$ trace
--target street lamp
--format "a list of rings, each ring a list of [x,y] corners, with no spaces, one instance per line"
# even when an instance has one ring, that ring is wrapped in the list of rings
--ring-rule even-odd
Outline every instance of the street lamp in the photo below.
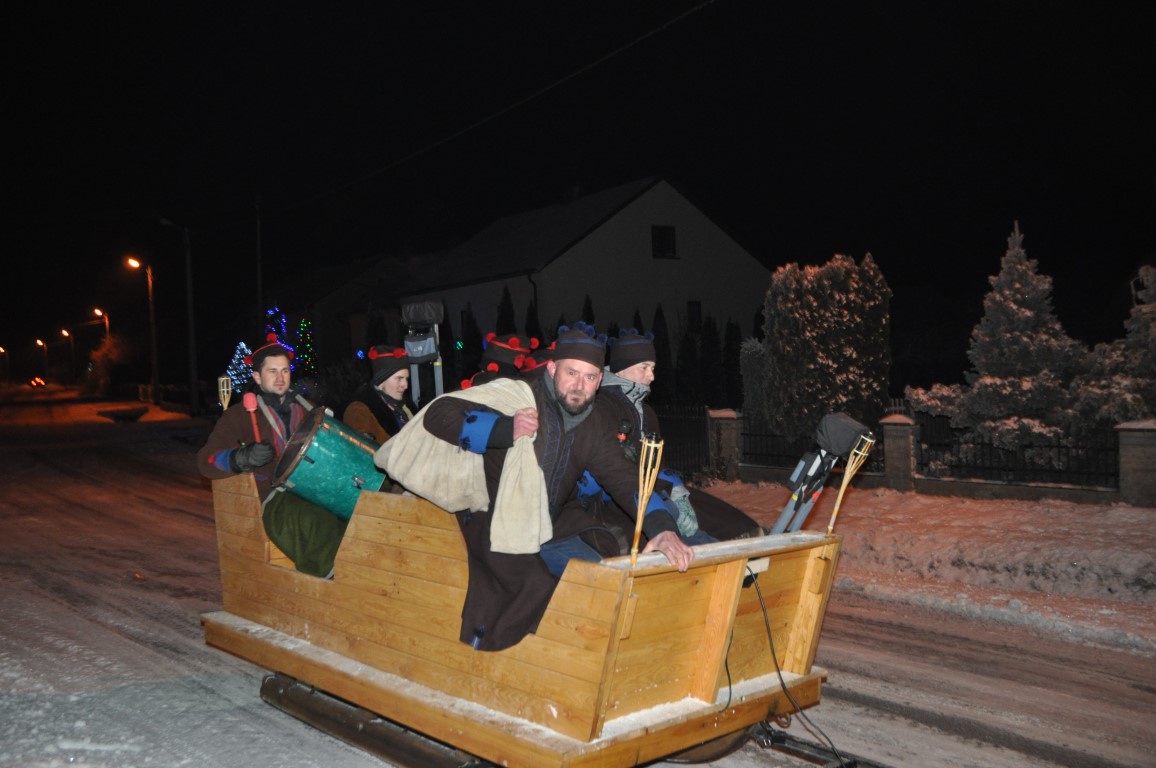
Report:
[[[5,382],[10,384],[10,372],[9,357],[5,348],[0,345],[0,356],[3,356],[5,364]]]
[[[192,264],[191,249],[191,230],[187,227],[180,226],[166,218],[161,218],[160,223],[165,226],[170,226],[182,232],[186,277],[186,293],[188,337],[187,341],[189,360],[188,370],[189,374],[189,416],[195,416],[198,411],[198,378],[197,373],[194,313]]]
[[[153,276],[151,265],[146,265],[134,257],[128,257],[125,262],[130,268],[139,269],[143,266],[146,272],[148,292],[151,354],[150,402],[159,403],[159,383],[155,307],[153,284]]]
[[[99,318],[103,318],[105,329],[105,333],[106,341],[110,334],[109,319],[109,315],[99,308],[94,308],[93,314]]]
[[[75,342],[74,338],[67,329],[62,329],[61,332],[62,336],[66,337],[70,344],[70,355],[69,374],[70,384],[75,378]]]
[[[35,341],[36,345],[42,348],[44,363],[44,378],[48,379],[48,348],[46,343],[38,337]]]

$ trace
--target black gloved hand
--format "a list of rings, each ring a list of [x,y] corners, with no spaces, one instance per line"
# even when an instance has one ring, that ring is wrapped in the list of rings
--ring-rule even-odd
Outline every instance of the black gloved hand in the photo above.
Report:
[[[236,472],[248,472],[271,462],[276,454],[273,448],[266,440],[237,448],[230,455],[229,461],[231,469]]]

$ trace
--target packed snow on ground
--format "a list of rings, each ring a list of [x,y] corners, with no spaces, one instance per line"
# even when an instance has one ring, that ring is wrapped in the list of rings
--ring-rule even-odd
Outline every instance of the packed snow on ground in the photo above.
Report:
[[[381,762],[338,741],[310,736],[308,729],[255,697],[264,671],[205,645],[198,615],[221,607],[209,492],[197,478],[191,456],[200,428],[187,422],[148,426],[159,415],[151,411],[140,424],[115,426],[78,406],[44,411],[1,409],[0,548],[0,766],[226,766],[271,764],[270,758],[298,766],[377,766]],[[1022,502],[933,497],[851,487],[844,498],[834,531],[845,538],[833,600],[841,591],[1039,629],[1080,643],[1108,645],[1156,657],[1156,508],[1044,501]],[[731,482],[714,484],[707,490],[734,503],[768,527],[777,518],[789,494],[782,485]],[[828,486],[805,527],[826,529],[837,489]],[[22,417],[50,418],[51,432],[19,423]],[[719,765],[737,765],[738,754]]]
[[[859,489],[852,484],[844,496],[833,530],[844,538],[835,590],[857,591],[878,599],[914,603],[956,614],[1037,627],[1083,642],[1103,643],[1156,654],[1156,508],[1114,504],[1091,505],[1048,499],[1039,501],[981,500]],[[786,502],[787,489],[774,483],[717,483],[706,490],[742,508],[763,525],[772,526]],[[803,528],[823,531],[829,524],[838,486],[826,489]]]

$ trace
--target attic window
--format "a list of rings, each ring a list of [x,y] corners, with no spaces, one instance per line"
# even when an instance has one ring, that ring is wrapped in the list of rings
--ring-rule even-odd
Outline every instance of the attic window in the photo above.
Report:
[[[657,259],[677,259],[676,234],[674,226],[660,225],[652,225],[651,229],[652,241],[652,258]]]

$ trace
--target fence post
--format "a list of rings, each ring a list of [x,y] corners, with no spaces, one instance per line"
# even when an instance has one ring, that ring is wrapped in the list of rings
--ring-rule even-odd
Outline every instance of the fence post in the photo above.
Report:
[[[710,466],[722,473],[724,479],[729,481],[738,479],[738,472],[740,453],[740,437],[742,430],[742,419],[734,409],[708,410],[707,413],[709,441]]]
[[[1137,506],[1156,507],[1156,419],[1123,423],[1116,426],[1119,448],[1119,488],[1121,501]]]
[[[884,474],[887,487],[897,491],[906,492],[914,490],[915,457],[914,448],[915,422],[911,417],[893,413],[883,418],[880,423],[883,430],[884,466]]]

